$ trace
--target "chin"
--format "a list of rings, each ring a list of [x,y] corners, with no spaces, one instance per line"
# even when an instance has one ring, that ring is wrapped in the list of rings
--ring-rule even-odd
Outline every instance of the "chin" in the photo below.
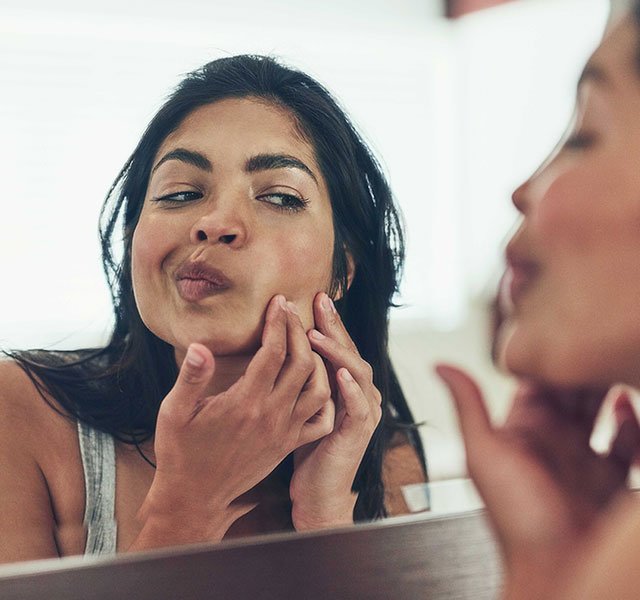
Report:
[[[556,387],[607,387],[616,382],[614,376],[600,363],[599,358],[585,348],[584,344],[558,343],[553,342],[562,338],[561,334],[543,338],[539,335],[528,337],[516,328],[512,327],[504,332],[501,329],[498,358],[499,366],[518,378],[535,380]]]
[[[169,343],[178,349],[186,350],[191,343],[199,343],[205,346],[211,351],[214,356],[252,355],[256,353],[260,346],[260,336],[256,333],[249,333],[245,335],[236,333],[233,335],[214,335],[200,331],[190,335],[184,333]]]

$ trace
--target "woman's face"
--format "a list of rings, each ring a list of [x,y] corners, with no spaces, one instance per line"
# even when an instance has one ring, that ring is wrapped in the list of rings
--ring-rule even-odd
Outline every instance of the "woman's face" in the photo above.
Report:
[[[617,381],[640,384],[640,78],[637,71],[638,32],[633,22],[628,18],[609,33],[586,66],[579,86],[575,124],[569,137],[536,173],[514,193],[513,200],[524,219],[507,248],[508,270],[504,282],[511,299],[510,314],[501,330],[501,362],[517,375],[539,378],[560,385],[607,384]]]
[[[216,355],[251,354],[259,344],[265,310],[270,299],[280,293],[297,305],[306,328],[313,327],[312,300],[316,293],[330,288],[334,234],[330,199],[311,146],[303,137],[288,111],[254,98],[223,100],[195,109],[161,146],[155,158],[141,215],[132,240],[132,272],[135,297],[143,321],[152,332],[181,352],[192,342],[204,343]]]

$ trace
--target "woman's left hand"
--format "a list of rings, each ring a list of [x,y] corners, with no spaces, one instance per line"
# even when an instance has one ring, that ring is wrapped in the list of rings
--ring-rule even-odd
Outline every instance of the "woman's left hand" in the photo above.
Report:
[[[316,529],[353,523],[353,512],[358,495],[351,490],[354,479],[365,452],[382,415],[381,395],[373,383],[372,367],[362,359],[341,320],[330,298],[324,292],[315,296],[313,305],[316,328],[307,333],[312,349],[325,359],[329,373],[336,411],[333,431],[322,439],[302,447],[294,452],[294,470],[290,487],[293,523],[297,531]]]

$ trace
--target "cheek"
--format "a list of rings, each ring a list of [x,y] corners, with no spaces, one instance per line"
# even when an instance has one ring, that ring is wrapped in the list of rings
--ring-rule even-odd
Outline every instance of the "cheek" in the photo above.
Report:
[[[153,274],[161,264],[169,249],[169,241],[167,235],[158,235],[158,229],[147,219],[141,219],[134,232],[132,241],[131,254],[132,279],[134,292],[137,301],[143,300],[152,284]]]
[[[537,245],[540,251],[545,252],[548,248],[550,256],[556,252],[556,247],[561,246],[583,247],[593,233],[593,202],[591,208],[584,203],[594,196],[597,192],[585,178],[573,173],[569,173],[555,178],[542,195],[533,215],[531,225],[537,238]]]
[[[333,231],[325,231],[321,236],[317,230],[307,232],[299,231],[295,236],[282,236],[274,246],[278,250],[272,254],[271,261],[272,267],[269,286],[273,294],[282,293],[299,307],[304,324],[310,327],[313,322],[312,302],[316,293],[320,291],[327,291],[331,284],[333,249]]]

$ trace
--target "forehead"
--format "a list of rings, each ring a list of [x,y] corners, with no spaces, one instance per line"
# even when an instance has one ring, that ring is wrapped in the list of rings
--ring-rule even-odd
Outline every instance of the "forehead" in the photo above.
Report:
[[[172,147],[179,145],[193,146],[198,149],[214,153],[238,151],[247,156],[268,152],[286,152],[316,165],[314,148],[302,133],[298,123],[291,112],[284,107],[255,98],[229,98],[199,107],[189,113],[176,130],[167,136],[160,148],[157,155]]]

